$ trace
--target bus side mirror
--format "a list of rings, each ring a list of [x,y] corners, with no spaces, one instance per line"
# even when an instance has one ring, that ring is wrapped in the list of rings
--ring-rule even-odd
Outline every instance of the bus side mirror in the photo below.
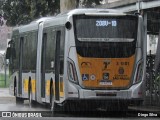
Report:
[[[6,59],[10,59],[11,53],[11,48],[9,46],[6,51]]]
[[[72,28],[72,24],[70,22],[66,22],[65,27],[69,30]]]
[[[10,59],[12,56],[12,59],[15,59],[16,57],[16,53],[15,48],[8,47],[6,53],[6,59]]]

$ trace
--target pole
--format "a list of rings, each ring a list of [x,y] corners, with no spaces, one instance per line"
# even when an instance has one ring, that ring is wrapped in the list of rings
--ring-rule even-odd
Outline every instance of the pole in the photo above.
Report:
[[[141,8],[140,3],[141,3],[140,0],[138,0],[138,13],[140,13],[140,6]]]
[[[143,15],[144,27],[144,34],[143,32],[144,36],[143,34],[144,38],[144,41],[146,41],[146,42],[143,43],[145,43],[144,48],[144,50],[145,52],[144,51],[145,55],[143,56],[147,57],[147,55],[145,54],[147,54],[145,50],[146,48],[147,50],[146,46],[147,47],[146,43],[147,44],[147,14],[146,10]],[[148,101],[147,102],[146,89],[146,85],[145,88],[145,97],[144,101],[145,99],[145,105]],[[149,89],[150,93],[151,92],[150,89],[150,87],[151,85],[149,80],[149,86],[150,84]],[[149,77],[151,78],[150,74]],[[152,99],[148,100],[151,101],[151,100]],[[149,74],[151,73],[150,71]],[[144,59],[146,59],[145,57]],[[150,103],[151,103],[151,102],[150,101]]]
[[[4,53],[4,63],[5,75],[5,88],[7,85],[6,86],[7,81],[7,77],[6,70],[7,72],[6,60],[6,55]]]

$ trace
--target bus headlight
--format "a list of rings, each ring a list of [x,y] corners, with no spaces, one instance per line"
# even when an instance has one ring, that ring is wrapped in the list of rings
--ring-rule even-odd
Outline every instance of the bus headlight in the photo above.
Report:
[[[76,83],[74,84],[78,84],[78,79],[76,70],[74,62],[70,59],[68,61],[68,78],[70,81]]]
[[[135,76],[136,74],[134,83],[135,84],[141,81],[142,80],[143,72],[143,62],[141,60],[138,64],[138,66],[136,70],[136,72]]]

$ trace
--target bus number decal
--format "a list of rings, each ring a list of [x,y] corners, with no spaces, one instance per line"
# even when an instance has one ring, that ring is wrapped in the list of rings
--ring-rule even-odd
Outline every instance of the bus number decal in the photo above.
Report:
[[[117,21],[113,20],[112,21],[104,20],[97,20],[96,23],[97,28],[99,26],[106,26],[111,25],[112,27],[116,27],[117,25]]]
[[[109,22],[108,24],[108,21],[105,21],[97,20],[96,22],[96,26],[108,26]]]

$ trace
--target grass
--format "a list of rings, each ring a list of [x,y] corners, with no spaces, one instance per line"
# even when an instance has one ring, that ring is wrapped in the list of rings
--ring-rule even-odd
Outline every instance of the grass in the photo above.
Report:
[[[6,79],[6,86],[5,83],[5,74],[1,73],[0,74],[0,88],[10,87],[9,86],[9,76],[7,74]]]

